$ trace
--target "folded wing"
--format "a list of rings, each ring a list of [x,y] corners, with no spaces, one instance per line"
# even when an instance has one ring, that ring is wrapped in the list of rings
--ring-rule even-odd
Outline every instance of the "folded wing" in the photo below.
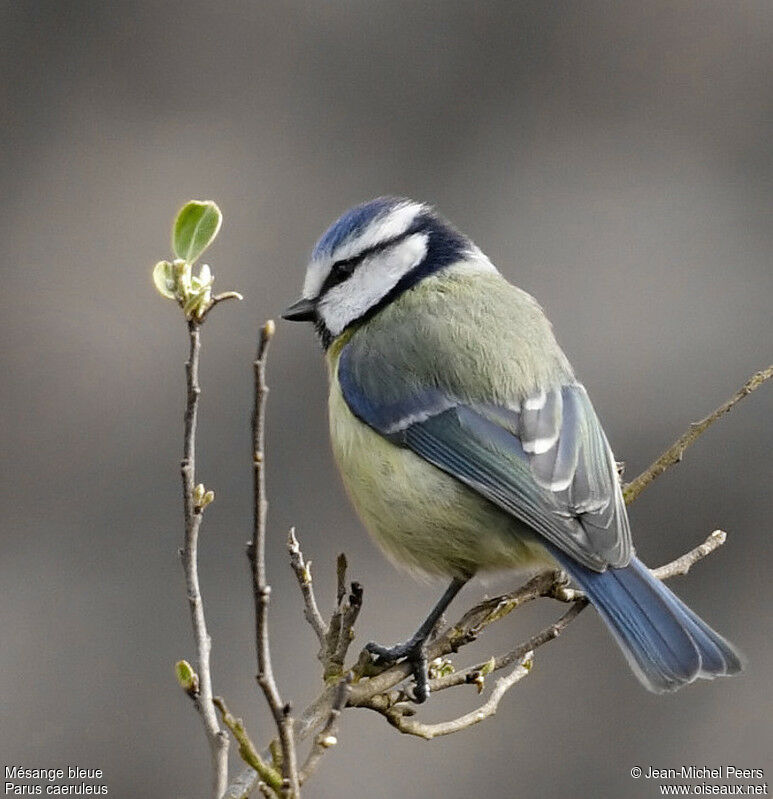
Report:
[[[399,446],[406,447],[465,484],[536,531],[548,541],[581,564],[596,571],[627,565],[633,554],[629,527],[612,453],[584,387],[576,382],[548,387],[507,403],[487,403],[458,397],[438,386],[406,381],[394,373],[383,359],[370,359],[358,348],[348,344],[342,351],[338,367],[339,383],[348,406],[358,418]],[[404,385],[396,392],[396,381]]]

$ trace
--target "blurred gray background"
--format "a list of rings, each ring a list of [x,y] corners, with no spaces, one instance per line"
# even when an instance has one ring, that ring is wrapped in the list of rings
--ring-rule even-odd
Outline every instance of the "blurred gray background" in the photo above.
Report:
[[[299,290],[308,251],[321,231],[349,205],[388,192],[430,201],[477,241],[507,276],[541,300],[602,418],[617,456],[634,476],[689,423],[714,408],[773,355],[771,236],[773,5],[769,2],[299,2],[4,2],[0,8],[0,246],[2,250],[2,554],[0,558],[0,752],[4,765],[101,767],[112,797],[207,796],[208,755],[199,720],[174,681],[172,663],[194,654],[177,548],[181,540],[179,482],[186,334],[179,310],[154,293],[149,269],[169,254],[169,227],[178,207],[189,197],[216,199],[226,214],[222,234],[207,256],[219,289],[240,289],[246,301],[218,309],[204,329],[199,477],[219,495],[206,517],[201,540],[201,578],[211,632],[215,687],[265,743],[271,726],[256,686],[245,542],[249,535],[251,362],[259,322],[280,312]],[[374,714],[346,713],[339,740],[306,793],[310,796],[654,797],[658,786],[629,776],[631,766],[732,765],[773,770],[770,599],[773,386],[766,386],[715,427],[635,505],[630,515],[640,555],[652,565],[667,562],[720,526],[730,532],[729,545],[673,584],[686,601],[748,654],[746,674],[658,698],[640,689],[596,615],[588,612],[557,642],[539,651],[532,675],[509,693],[493,721],[431,744],[398,735]],[[357,643],[403,639],[423,617],[439,591],[394,570],[372,546],[341,491],[327,444],[324,366],[310,328],[280,323],[271,357],[268,450],[273,649],[282,691],[301,707],[317,690],[315,648],[284,553],[286,529],[296,525],[326,606],[333,595],[334,556],[343,549],[367,593]],[[464,663],[522,640],[561,610],[547,603],[512,617],[458,659]],[[422,714],[438,720],[474,706],[471,690],[436,697]],[[486,592],[514,585],[512,578],[468,587],[454,607],[459,613]]]

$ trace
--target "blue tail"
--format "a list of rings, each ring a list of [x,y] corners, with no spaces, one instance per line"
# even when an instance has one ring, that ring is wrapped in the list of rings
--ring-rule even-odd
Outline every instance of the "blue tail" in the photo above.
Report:
[[[742,657],[733,646],[713,630],[685,605],[636,558],[625,568],[609,568],[600,574],[581,566],[564,553],[553,550],[553,554],[594,605],[612,632],[636,675],[646,688],[657,693],[675,690],[697,678],[711,679],[716,676],[738,673],[743,667]]]

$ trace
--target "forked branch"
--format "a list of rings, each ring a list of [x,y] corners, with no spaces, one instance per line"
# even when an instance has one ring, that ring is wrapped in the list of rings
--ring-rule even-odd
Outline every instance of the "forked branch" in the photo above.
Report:
[[[388,722],[400,732],[430,740],[436,737],[453,734],[477,724],[495,714],[502,698],[509,689],[529,673],[532,667],[531,652],[527,652],[510,673],[498,679],[487,701],[474,710],[450,721],[435,723],[424,723],[414,718],[405,704],[398,704],[382,709],[376,704],[381,697],[375,697],[373,703],[367,706],[383,714]]]
[[[349,703],[379,712],[399,731],[428,739],[453,733],[477,723],[495,712],[504,693],[530,671],[534,651],[558,637],[589,604],[583,596],[566,600],[559,589],[564,585],[561,573],[547,572],[534,578],[519,590],[480,603],[465,614],[458,622],[447,629],[430,647],[429,657],[440,658],[475,640],[485,628],[525,603],[542,596],[571,602],[570,608],[556,621],[510,651],[458,672],[453,672],[430,681],[430,690],[434,693],[459,685],[474,684],[482,691],[484,676],[517,663],[527,671],[518,673],[518,668],[506,678],[497,682],[494,693],[481,707],[456,719],[436,725],[427,725],[406,716],[408,694],[403,690],[389,691],[404,679],[400,664],[388,668],[372,681],[365,680],[360,683],[361,693],[354,693]],[[727,539],[724,531],[715,531],[700,545],[681,557],[652,572],[663,579],[685,573],[694,564],[718,548]]]
[[[293,528],[291,528],[288,535],[287,545],[291,566],[298,582],[304,602],[304,616],[316,635],[320,645],[320,660],[325,649],[328,632],[328,626],[323,619],[318,607],[315,595],[311,571],[311,561],[305,560]]]

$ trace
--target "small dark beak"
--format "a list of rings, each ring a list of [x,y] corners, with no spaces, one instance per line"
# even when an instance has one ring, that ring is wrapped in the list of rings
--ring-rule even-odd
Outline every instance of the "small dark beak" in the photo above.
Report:
[[[282,318],[291,321],[314,321],[316,317],[316,304],[314,300],[302,298],[292,304],[281,314]]]

